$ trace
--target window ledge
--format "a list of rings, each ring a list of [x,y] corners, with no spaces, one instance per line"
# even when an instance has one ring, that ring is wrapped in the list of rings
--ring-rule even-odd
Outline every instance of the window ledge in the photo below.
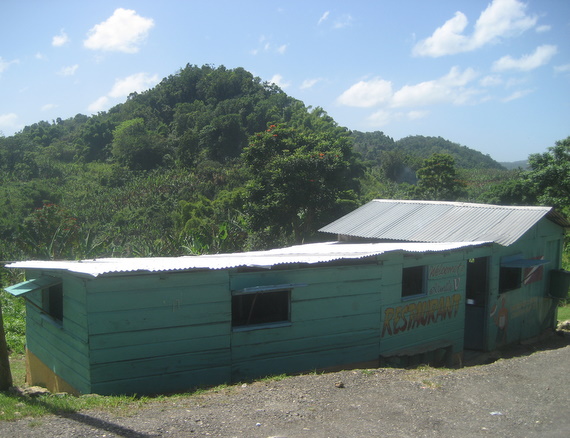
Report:
[[[289,321],[282,322],[270,323],[262,324],[258,324],[246,326],[238,326],[232,328],[232,332],[240,332],[257,330],[277,328],[288,327],[293,324]]]

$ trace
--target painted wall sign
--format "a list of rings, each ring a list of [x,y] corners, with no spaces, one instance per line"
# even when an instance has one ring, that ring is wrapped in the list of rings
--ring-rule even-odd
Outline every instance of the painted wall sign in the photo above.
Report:
[[[465,262],[461,261],[463,262],[454,263],[438,264],[429,266],[428,271],[428,280],[450,277],[459,277],[465,275],[466,268],[465,266]]]
[[[459,310],[459,305],[461,301],[461,294],[457,293],[449,296],[411,303],[396,307],[390,307],[385,309],[382,337],[386,335],[394,335],[403,332],[415,329],[421,326],[425,326],[436,323],[440,321],[455,317]]]
[[[446,279],[439,281],[430,281],[428,285],[429,289],[428,291],[429,295],[453,292],[458,290],[461,284],[461,277],[452,278]]]

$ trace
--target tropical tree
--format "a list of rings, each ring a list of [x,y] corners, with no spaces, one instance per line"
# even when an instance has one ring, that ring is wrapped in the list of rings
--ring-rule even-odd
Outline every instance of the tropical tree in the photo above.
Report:
[[[252,137],[251,143],[244,151],[242,157],[252,176],[246,186],[247,194],[246,212],[250,215],[253,230],[268,232],[268,236],[291,235],[294,242],[299,243],[311,237],[320,226],[354,208],[359,190],[359,183],[357,179],[362,174],[362,168],[353,155],[348,137],[324,132],[310,134],[282,125],[271,125],[267,130]]]
[[[417,198],[429,200],[438,200],[455,201],[465,193],[465,183],[459,180],[455,165],[454,158],[448,154],[434,154],[424,161],[423,165],[417,172],[418,182],[416,187],[414,187],[414,193]]]
[[[529,169],[528,178],[537,197],[539,203],[555,207],[570,216],[570,137],[556,142],[554,147],[550,147],[547,152],[540,154],[533,154],[529,156]]]

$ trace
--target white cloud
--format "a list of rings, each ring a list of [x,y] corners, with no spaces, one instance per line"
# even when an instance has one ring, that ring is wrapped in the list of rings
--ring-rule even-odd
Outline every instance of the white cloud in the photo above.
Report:
[[[106,109],[109,101],[109,98],[106,96],[102,96],[95,101],[89,105],[87,109],[92,113],[96,113],[102,111]]]
[[[274,84],[281,88],[282,89],[284,89],[290,86],[290,82],[285,82],[283,76],[279,74],[275,74],[270,80],[269,82]]]
[[[80,65],[76,64],[72,66],[63,67],[58,73],[59,75],[64,76],[73,76],[79,67],[79,66]]]
[[[537,33],[542,33],[547,32],[551,30],[551,26],[549,25],[543,25],[536,27],[536,29],[535,29]]]
[[[316,84],[324,79],[321,78],[314,78],[310,79],[305,79],[302,83],[300,87],[302,89],[309,89],[316,85]]]
[[[477,73],[472,69],[469,68],[462,72],[457,67],[453,67],[447,75],[435,80],[422,82],[414,85],[407,85],[403,87],[395,93],[391,102],[393,107],[403,107],[422,106],[443,103],[450,103],[458,105],[468,103],[474,94],[478,93],[475,89],[465,87],[477,77]]]
[[[142,17],[133,10],[119,8],[114,11],[112,16],[105,21],[94,26],[88,33],[88,37],[84,42],[85,47],[93,50],[116,51],[127,53],[135,53],[139,51],[139,47],[147,37],[149,31],[154,25],[154,20]]]
[[[154,86],[159,82],[159,75],[150,75],[146,73],[137,73],[121,79],[117,79],[110,92],[106,95],[99,98],[90,104],[87,109],[91,112],[94,113],[105,110],[111,105],[111,98],[115,99],[127,96],[134,92],[141,92]]]
[[[535,90],[528,89],[524,89],[526,90],[518,90],[514,92],[509,96],[503,99],[502,98],[502,102],[509,102],[523,97],[533,92]]]
[[[48,58],[43,54],[41,52],[37,52],[34,56],[35,56],[35,58],[39,60],[44,60]]]
[[[0,114],[0,129],[4,128],[8,128],[12,129],[16,127],[18,118],[17,114],[13,113],[10,113],[6,114]]]
[[[570,64],[567,64],[563,65],[555,66],[554,69],[555,73],[566,73],[570,72]]]
[[[337,102],[342,105],[357,107],[372,107],[382,103],[387,102],[391,99],[393,94],[392,89],[392,83],[377,77],[368,81],[360,81],[352,86],[338,97]]]
[[[407,118],[410,120],[415,120],[423,118],[424,118],[430,113],[427,111],[421,111],[415,110],[407,113]]]
[[[117,79],[112,89],[107,96],[115,98],[125,97],[134,92],[140,92],[150,88],[157,84],[160,80],[158,75],[150,75],[146,73],[137,73],[122,79]]]
[[[490,75],[483,77],[479,82],[480,85],[484,87],[490,87],[500,85],[503,83],[503,79],[500,76],[496,75]]]
[[[330,11],[327,11],[323,13],[323,14],[320,18],[318,22],[318,25],[322,24],[323,22],[327,20],[330,14]]]
[[[496,71],[516,70],[523,71],[530,71],[548,63],[557,52],[557,47],[553,45],[543,45],[538,47],[532,54],[525,55],[517,59],[507,55],[494,62],[492,69]]]
[[[63,46],[69,42],[69,38],[65,31],[62,29],[59,34],[53,37],[52,40],[52,46],[56,47],[60,47]]]
[[[434,31],[431,36],[418,42],[413,49],[413,53],[418,56],[424,56],[437,57],[471,51],[501,40],[501,39],[516,36],[535,26],[538,17],[526,15],[526,5],[518,0],[493,0],[481,14],[475,24],[472,35],[464,35],[469,19],[461,12],[456,12],[454,16]]]
[[[284,54],[288,46],[287,44],[284,44],[280,46],[277,49],[277,53],[282,54]]]

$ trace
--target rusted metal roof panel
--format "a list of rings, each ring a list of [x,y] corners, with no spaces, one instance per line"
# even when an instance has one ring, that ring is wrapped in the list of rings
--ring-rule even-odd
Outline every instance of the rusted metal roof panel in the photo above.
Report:
[[[503,206],[483,204],[430,201],[390,200],[374,200],[319,230],[323,232],[364,238],[394,241],[423,242],[492,241],[505,246],[512,244],[547,214],[555,223],[565,227],[569,226],[568,221],[553,212],[551,207],[517,206]]]
[[[274,266],[288,264],[314,264],[330,262],[338,260],[360,259],[377,256],[385,253],[397,251],[408,252],[442,252],[486,244],[490,242],[464,242],[418,243],[401,242],[395,243],[355,243],[327,242],[314,244],[301,245],[266,251],[261,251],[227,254],[176,257],[134,258],[108,258],[78,261],[24,261],[12,263],[6,267],[50,271],[57,270],[66,271],[96,277],[101,275],[117,273],[152,272],[157,272],[230,269],[240,267],[257,267],[270,268]]]

